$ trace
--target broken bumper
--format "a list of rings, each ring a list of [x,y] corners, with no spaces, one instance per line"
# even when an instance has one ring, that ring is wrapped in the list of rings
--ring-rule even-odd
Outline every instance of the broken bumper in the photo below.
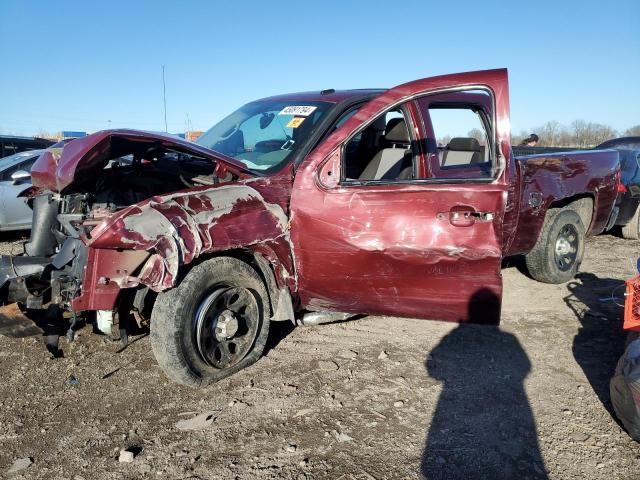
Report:
[[[66,298],[79,287],[86,262],[86,246],[78,239],[68,238],[62,245],[58,252],[54,255],[49,257],[37,256],[12,256],[6,255],[0,256],[0,304],[4,305],[10,303],[17,302],[25,304],[27,308],[38,309],[49,303],[57,304],[67,308]]]
[[[51,259],[43,257],[15,256],[10,256],[4,255],[0,257],[0,304],[4,305],[8,303],[18,302],[27,303],[30,293],[27,287],[27,283],[28,279],[33,278],[41,279],[46,269],[51,263]]]

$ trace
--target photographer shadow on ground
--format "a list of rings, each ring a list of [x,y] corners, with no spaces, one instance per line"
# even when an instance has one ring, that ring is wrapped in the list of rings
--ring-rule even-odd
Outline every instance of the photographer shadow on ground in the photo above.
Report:
[[[524,389],[524,380],[532,366],[524,350],[514,335],[503,331],[498,328],[500,301],[489,289],[481,289],[473,295],[468,308],[468,319],[446,335],[427,357],[426,366],[429,375],[442,382],[442,391],[427,436],[420,472],[428,479],[512,479],[516,478],[547,479],[538,443],[534,417]]]
[[[622,321],[625,283],[621,280],[606,278],[600,278],[591,273],[581,272],[566,286],[570,293],[563,300],[572,311],[581,325],[573,341],[572,349],[575,360],[581,367],[593,390],[597,395],[600,401],[613,417],[614,413],[610,398],[609,382],[614,373],[617,362],[624,350],[626,334],[622,328]]]

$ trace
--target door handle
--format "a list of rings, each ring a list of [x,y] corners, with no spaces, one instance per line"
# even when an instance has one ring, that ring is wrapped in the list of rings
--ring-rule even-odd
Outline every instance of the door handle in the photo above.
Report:
[[[485,222],[493,221],[494,216],[494,212],[480,212],[474,211],[469,213],[469,215],[475,219],[475,220]]]
[[[443,219],[448,219],[453,226],[462,227],[470,226],[477,222],[492,222],[494,218],[494,212],[482,212],[469,208],[463,208],[457,207],[447,212],[438,214],[438,218]]]

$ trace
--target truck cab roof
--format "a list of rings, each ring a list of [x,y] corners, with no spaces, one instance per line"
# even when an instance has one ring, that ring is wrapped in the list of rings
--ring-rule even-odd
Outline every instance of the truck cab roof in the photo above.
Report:
[[[359,89],[337,90],[329,89],[327,90],[322,90],[292,93],[282,94],[263,98],[256,101],[275,101],[290,102],[294,101],[317,102],[325,102],[337,104],[347,101],[356,100],[368,100],[386,91],[386,89]]]

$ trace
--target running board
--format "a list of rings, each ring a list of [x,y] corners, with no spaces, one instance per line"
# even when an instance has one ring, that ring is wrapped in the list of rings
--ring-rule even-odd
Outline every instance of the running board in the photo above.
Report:
[[[312,326],[346,320],[356,315],[351,313],[331,312],[309,312],[304,314],[302,318],[298,319],[298,325],[305,326]]]

